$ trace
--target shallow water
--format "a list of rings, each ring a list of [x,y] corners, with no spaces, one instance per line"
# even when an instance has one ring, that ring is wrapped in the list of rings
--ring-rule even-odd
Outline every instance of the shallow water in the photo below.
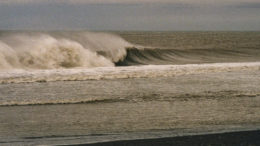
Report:
[[[15,144],[52,144],[77,143],[85,143],[125,139],[160,137],[212,132],[239,130],[259,129],[260,113],[260,80],[259,71],[251,72],[238,72],[212,73],[200,75],[185,75],[176,77],[105,80],[75,81],[36,83],[4,84],[0,85],[2,99],[6,99],[17,102],[34,101],[40,102],[51,101],[75,100],[92,99],[85,103],[79,104],[51,105],[17,106],[1,106],[0,131],[1,143],[5,142]]]

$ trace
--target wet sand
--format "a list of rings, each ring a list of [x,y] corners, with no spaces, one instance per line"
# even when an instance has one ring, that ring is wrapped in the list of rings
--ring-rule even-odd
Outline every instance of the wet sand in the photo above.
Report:
[[[88,144],[90,146],[174,146],[226,146],[259,146],[260,144],[260,130],[257,130],[253,131],[242,131],[238,132],[220,133],[216,134],[200,135],[191,136],[173,137],[165,138],[151,139],[131,140],[127,140],[108,142],[98,143],[92,144]],[[82,145],[86,145],[87,144],[82,144]]]

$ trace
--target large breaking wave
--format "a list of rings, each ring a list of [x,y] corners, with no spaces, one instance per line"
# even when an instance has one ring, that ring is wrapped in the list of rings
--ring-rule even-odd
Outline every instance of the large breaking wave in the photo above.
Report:
[[[85,68],[107,66],[114,66],[114,62],[118,62],[119,60],[123,59],[126,54],[126,47],[131,47],[132,45],[118,36],[112,34],[87,32],[81,33],[73,33],[73,35],[69,33],[42,33],[38,32],[30,33],[20,32],[22,33],[13,33],[5,34],[0,36],[0,70],[7,69],[47,69],[70,68],[81,67]],[[105,56],[99,54],[96,52],[104,52]]]
[[[173,76],[186,74],[203,73],[226,71],[255,70],[259,70],[260,66],[258,61],[260,60],[260,52],[258,48],[244,49],[179,49],[171,49],[147,47],[133,44],[114,34],[95,32],[0,32],[0,83],[11,83],[30,82],[53,81],[81,80],[96,79],[112,79],[125,78],[148,77]],[[132,66],[130,67],[117,67],[119,66]],[[215,64],[205,64],[207,63],[217,63]],[[249,62],[247,63],[239,63],[241,62]]]
[[[131,43],[125,40],[118,35],[108,33],[94,32],[9,32],[3,33],[0,33],[0,70],[25,69],[25,70],[36,69],[53,69],[76,68],[110,67],[115,66],[149,65],[190,64],[212,63],[229,62],[255,62],[260,60],[260,52],[258,48],[243,49],[239,48],[219,48],[221,49],[208,48],[194,49],[156,48],[144,46],[140,46]]]

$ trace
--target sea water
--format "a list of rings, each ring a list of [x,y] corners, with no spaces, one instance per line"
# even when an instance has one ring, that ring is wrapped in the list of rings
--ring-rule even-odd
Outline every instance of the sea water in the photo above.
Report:
[[[254,129],[259,129],[260,112],[260,32],[89,32],[85,31],[69,32],[0,32],[0,145],[11,145],[62,144],[75,144],[127,139],[152,138],[208,133]]]

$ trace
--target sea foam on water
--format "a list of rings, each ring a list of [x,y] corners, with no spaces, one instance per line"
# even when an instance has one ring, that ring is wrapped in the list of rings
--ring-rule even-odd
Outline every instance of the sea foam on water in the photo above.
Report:
[[[85,68],[63,69],[41,70],[8,70],[0,72],[0,83],[10,83],[33,82],[38,82],[61,81],[75,81],[90,80],[111,79],[134,78],[164,77],[168,77],[175,76],[192,74],[215,73],[221,72],[240,71],[256,71],[260,70],[260,62],[252,62],[250,63],[224,63],[202,64],[198,64],[176,65],[149,65],[141,66],[119,67],[107,67]]]

